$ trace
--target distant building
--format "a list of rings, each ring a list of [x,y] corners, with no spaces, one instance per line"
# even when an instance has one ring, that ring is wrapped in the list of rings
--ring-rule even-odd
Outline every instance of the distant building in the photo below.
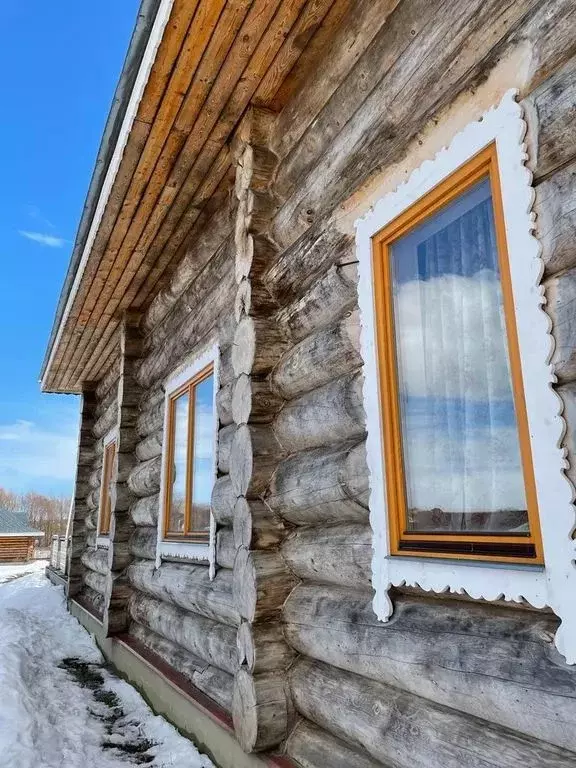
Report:
[[[43,532],[33,530],[28,523],[27,514],[22,511],[14,511],[0,508],[0,563],[7,562],[25,562],[33,559],[35,540],[43,536]]]

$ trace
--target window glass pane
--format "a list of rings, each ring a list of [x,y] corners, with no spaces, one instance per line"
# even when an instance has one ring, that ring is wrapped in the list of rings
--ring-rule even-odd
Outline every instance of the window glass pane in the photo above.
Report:
[[[489,180],[483,180],[392,245],[391,254],[396,346],[407,505],[407,532],[483,533],[487,534],[528,533],[528,517],[512,388]]]
[[[185,503],[187,458],[188,424],[189,396],[185,393],[172,401],[173,458],[171,472],[172,487],[171,492],[171,500],[168,519],[168,531],[174,533],[183,533],[185,522]]]
[[[195,397],[194,408],[194,444],[192,482],[193,486],[192,501],[192,513],[191,528],[195,531],[208,531],[210,526],[210,507],[211,497],[214,480],[213,457],[214,435],[213,389],[215,376],[211,375],[196,385],[194,392]]]

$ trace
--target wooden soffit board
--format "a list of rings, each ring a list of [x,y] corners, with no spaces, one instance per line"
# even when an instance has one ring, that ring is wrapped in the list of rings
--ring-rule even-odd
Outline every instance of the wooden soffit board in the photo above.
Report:
[[[42,382],[44,391],[81,392],[83,381],[98,381],[117,353],[119,323],[124,310],[145,309],[205,208],[217,193],[230,170],[229,139],[249,104],[279,110],[303,78],[295,65],[307,49],[315,50],[341,21],[352,5],[350,0],[163,0],[157,14],[166,13],[162,26],[156,17],[156,43],[149,55],[148,70],[116,168],[105,198],[100,197],[101,216],[93,221],[83,258],[48,355]]]

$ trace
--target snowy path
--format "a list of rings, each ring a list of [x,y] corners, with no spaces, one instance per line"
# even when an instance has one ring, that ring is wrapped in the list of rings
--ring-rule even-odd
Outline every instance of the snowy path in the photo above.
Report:
[[[0,566],[0,768],[128,768],[132,765],[146,765],[152,768],[210,768],[214,765],[162,718],[154,715],[134,688],[102,668],[103,658],[90,636],[66,610],[62,588],[51,585],[40,570],[44,564],[33,563],[26,566]]]

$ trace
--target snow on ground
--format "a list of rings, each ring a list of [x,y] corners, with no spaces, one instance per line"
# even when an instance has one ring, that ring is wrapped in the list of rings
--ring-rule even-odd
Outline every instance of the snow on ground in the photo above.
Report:
[[[53,586],[45,577],[36,562],[26,566],[0,566],[0,768],[128,768],[132,765],[145,765],[155,768],[213,768],[213,764],[161,717],[155,716],[133,687],[116,677],[103,666],[104,661],[92,638],[67,611],[62,588]]]
[[[48,564],[46,560],[35,560],[24,564],[20,564],[0,565],[0,585],[4,583],[28,574],[39,572],[44,572],[46,565]]]

